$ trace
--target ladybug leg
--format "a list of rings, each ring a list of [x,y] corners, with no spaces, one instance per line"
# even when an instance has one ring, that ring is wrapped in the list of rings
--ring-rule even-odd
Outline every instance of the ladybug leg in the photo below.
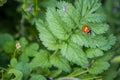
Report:
[[[92,33],[91,29],[90,31],[89,29],[88,34],[90,34],[91,36]]]

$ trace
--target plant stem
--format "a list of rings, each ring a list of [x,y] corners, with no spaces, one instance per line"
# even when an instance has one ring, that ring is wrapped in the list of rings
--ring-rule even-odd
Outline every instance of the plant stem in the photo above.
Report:
[[[80,75],[88,72],[88,70],[87,70],[85,71],[84,71],[76,74],[74,73],[78,71],[73,72],[65,77],[72,77],[79,76]]]
[[[13,57],[16,57],[17,50],[16,48],[13,54]]]
[[[7,71],[8,70],[2,67],[0,67],[1,70]]]
[[[96,77],[89,78],[83,79],[80,80],[89,80],[98,79],[102,78],[102,76],[98,76]]]
[[[8,70],[2,67],[0,67],[1,71],[1,77],[2,79],[0,80],[4,80],[4,78],[3,75],[4,77],[3,72],[6,71]]]
[[[4,80],[3,77],[3,69],[2,72],[2,80]]]
[[[35,8],[37,13],[38,7],[38,0],[36,0],[35,4],[36,4]]]

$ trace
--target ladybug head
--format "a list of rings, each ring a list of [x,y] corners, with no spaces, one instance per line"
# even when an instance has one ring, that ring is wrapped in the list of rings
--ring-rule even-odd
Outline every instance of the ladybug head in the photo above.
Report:
[[[91,35],[92,33],[92,31],[90,29],[87,33]]]

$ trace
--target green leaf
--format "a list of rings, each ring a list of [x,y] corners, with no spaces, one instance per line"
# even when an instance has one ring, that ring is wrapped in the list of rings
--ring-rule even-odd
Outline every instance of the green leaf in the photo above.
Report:
[[[108,50],[114,45],[116,41],[116,37],[115,36],[114,37],[112,33],[108,38],[107,43],[99,48],[106,51]]]
[[[75,27],[75,24],[78,24],[79,22],[79,18],[77,17],[80,17],[79,12],[80,11],[76,11],[78,10],[71,4],[64,1],[62,3],[62,0],[59,4],[58,2],[58,8],[59,8],[57,12],[58,12],[61,17],[62,20],[66,23],[67,23],[68,26],[65,28],[68,29],[68,27],[73,28],[71,27]],[[63,9],[65,6],[66,10],[64,11]],[[66,20],[66,21],[65,22],[65,20]],[[69,23],[69,21],[70,21],[70,22]],[[71,24],[71,25],[70,26],[70,24]]]
[[[107,42],[107,41],[106,37],[105,37],[101,35],[102,36],[97,36],[92,39],[94,44],[92,45],[94,45],[100,48],[100,47],[105,45]]]
[[[58,76],[62,73],[62,70],[53,70],[52,72],[51,70],[50,76],[54,78]]]
[[[33,43],[31,44],[30,44],[24,48],[24,51],[23,49],[21,56],[20,54],[19,60],[23,62],[28,62],[29,61],[29,57],[33,57],[39,52],[37,51],[39,47],[37,43]]]
[[[95,14],[96,11],[100,8],[101,4],[99,0],[93,0],[91,1],[87,0],[83,0],[83,9],[82,13],[85,17],[86,16],[90,14]],[[85,8],[84,5],[85,5],[87,4],[87,6]],[[86,14],[85,12],[86,10]]]
[[[111,53],[107,53],[103,56],[98,58],[93,62],[91,68],[90,66],[89,72],[92,74],[99,74],[106,70],[110,67],[110,63],[109,65],[108,60],[110,60],[112,56]]]
[[[81,32],[77,32],[79,33],[72,34],[71,39],[73,42],[81,46],[85,46],[88,47],[90,43],[91,40],[87,38],[90,36],[86,35],[85,35]],[[91,46],[91,45],[90,44],[90,46]]]
[[[65,58],[57,53],[58,54],[54,54],[50,56],[50,60],[51,64],[61,70],[65,71],[66,72],[70,72],[71,70],[69,63]]]
[[[103,80],[114,80],[116,76],[119,76],[117,75],[118,73],[117,67],[118,69],[118,64],[112,64],[108,70],[106,71],[104,71],[106,72],[102,74],[103,76]],[[118,78],[118,80],[119,80],[119,79]]]
[[[20,37],[20,41],[19,39],[21,46],[21,47],[23,51],[28,44],[28,41],[23,37],[21,39]]]
[[[12,58],[10,62],[11,66],[14,67],[17,65],[17,59],[16,58]]]
[[[95,13],[96,14],[89,14],[85,16],[82,20],[85,20],[87,22],[100,23],[101,23],[105,21],[105,16],[104,15]]]
[[[94,48],[104,46],[107,42],[106,38],[102,36],[94,36],[85,34],[79,31],[79,32],[74,33],[76,34],[72,34],[71,39],[75,44],[82,46]],[[94,43],[94,44],[93,45],[93,43]]]
[[[21,61],[17,62],[17,64],[13,66],[12,67],[17,70],[21,71],[23,73],[23,77],[25,80],[29,77],[31,70],[31,66],[28,64],[30,63],[20,62]]]
[[[29,58],[28,55],[23,52],[20,56],[19,59],[20,61],[25,63],[28,62],[29,62]]]
[[[46,68],[51,67],[51,65],[49,59],[49,52],[45,51],[46,50],[42,50],[37,54],[36,54],[32,61],[30,63],[31,67],[34,68],[39,67]]]
[[[56,38],[47,27],[46,23],[42,23],[44,22],[39,19],[36,23],[37,28],[40,33],[39,35],[40,39],[40,40],[44,43],[42,44],[50,50],[55,50],[59,48],[59,44]]]
[[[103,51],[99,49],[87,49],[86,52],[88,58],[92,58],[102,56],[104,55]]]
[[[21,71],[14,69],[10,69],[8,72],[8,74],[14,74],[15,76],[16,77],[11,80],[22,80],[23,74]]]
[[[65,28],[66,27],[67,27],[61,19],[59,15],[57,13],[55,9],[56,8],[48,8],[47,11],[46,15],[46,19],[48,24],[48,26],[51,31],[58,39],[65,40],[69,37],[67,32]]]
[[[80,17],[80,21],[79,26],[81,29],[81,26],[86,25],[90,25],[91,23],[95,23],[95,27],[96,25],[96,23],[100,23],[104,21],[105,21],[105,15],[101,14],[103,13],[99,13],[97,12],[98,8],[102,5],[101,4],[99,0],[76,0],[75,3],[76,8],[77,12],[79,12]],[[91,26],[90,26],[91,28],[93,27]]]
[[[82,17],[83,16],[87,16],[85,15],[91,14],[96,11],[98,11],[96,10],[100,7],[101,3],[100,4],[99,0],[76,0],[75,3],[75,5]],[[82,13],[83,14],[81,14],[81,13]]]
[[[92,0],[92,1],[91,0],[89,5],[91,6],[89,13],[93,13],[96,11],[101,7],[101,4],[99,0]],[[91,5],[92,5],[92,6]]]
[[[83,4],[83,0],[76,0],[74,4],[75,4],[77,14],[75,15],[78,15],[77,19],[78,17],[80,21],[82,18],[82,12]]]
[[[82,10],[81,14],[82,12],[82,17],[85,16],[86,16],[87,12],[89,9],[88,5],[90,1],[86,0],[81,0],[82,4]],[[87,6],[84,6],[85,5]],[[88,8],[88,9],[87,10],[87,8]]]
[[[30,80],[47,80],[44,76],[36,74],[32,74]]]
[[[113,58],[112,62],[120,62],[120,56],[117,56]]]
[[[94,62],[94,63],[90,69],[89,72],[92,74],[99,74],[103,72],[105,70],[107,70],[110,65],[108,62],[104,61],[100,60],[102,61],[98,61]]]
[[[97,34],[102,34],[106,32],[109,28],[109,25],[104,23],[100,24],[102,23],[98,24],[92,24],[90,25],[91,27],[92,32],[95,32]]]
[[[5,43],[10,41],[14,41],[13,37],[12,36],[12,35],[6,33],[4,34],[0,34],[0,51],[2,51]]]
[[[86,68],[88,64],[88,62],[87,58],[85,54],[82,50],[81,48],[76,45],[72,43],[67,43],[69,44],[66,43],[62,46],[61,53],[65,58],[74,63],[79,65],[84,68]]]
[[[6,42],[4,45],[4,51],[7,53],[13,53],[15,49],[15,42],[13,41],[8,41],[10,42]]]
[[[38,51],[39,45],[37,43],[33,43],[31,44],[27,47],[25,49],[24,54],[25,54],[30,57],[36,56],[34,55],[38,53],[37,49]]]
[[[71,32],[71,29],[74,28],[76,23],[78,23],[78,20],[75,20],[79,18],[74,16],[78,16],[76,14],[75,8],[73,7],[74,6],[68,3],[65,2],[61,2],[58,5],[59,10],[57,10],[58,13],[62,20],[62,21],[64,21],[65,24],[67,27],[64,27],[68,32]],[[63,11],[64,6],[66,8],[66,11]],[[75,18],[76,18],[76,19]]]

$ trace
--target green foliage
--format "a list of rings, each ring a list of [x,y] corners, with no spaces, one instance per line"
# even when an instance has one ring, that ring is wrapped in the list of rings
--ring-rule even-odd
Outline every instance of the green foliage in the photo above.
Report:
[[[32,65],[30,66],[34,68],[35,67],[43,67],[41,68],[51,67],[51,65],[49,59],[49,52],[46,51],[46,50],[42,50],[37,54],[36,54],[34,59],[32,60],[30,65]]]
[[[111,57],[110,53],[105,54],[103,57],[100,57],[94,60],[91,67],[90,66],[89,72],[92,74],[99,74],[103,72],[103,71],[108,69],[110,66],[109,62],[108,61],[112,56]]]
[[[1,61],[0,66],[6,66],[8,63],[8,61],[10,57],[9,58],[10,54],[12,54],[14,51],[15,47],[14,42],[15,44],[13,36],[7,33],[2,34],[1,32],[0,37],[0,58],[1,56],[0,61]],[[8,54],[9,54],[9,55],[8,56]]]
[[[114,45],[116,41],[116,37],[112,35],[109,35],[106,45],[105,43],[104,46],[103,46],[99,48],[106,51],[110,49],[112,45]]]
[[[85,54],[82,50],[83,49],[80,49],[77,45],[73,44],[64,44],[63,48],[62,46],[61,54],[64,56],[70,61],[77,64],[83,66],[81,67],[86,68],[88,63],[88,62],[87,58]]]
[[[44,14],[46,7],[49,7],[56,6],[57,0],[50,0],[52,1],[44,0],[28,0],[30,1],[24,0],[18,0],[16,1],[20,2],[20,6],[18,7],[18,11],[21,12],[23,17],[27,19],[27,21],[31,23],[32,24],[34,24],[35,20],[39,17],[41,17],[43,20],[45,16],[45,12]]]
[[[12,58],[10,64],[12,68],[12,69],[17,70],[21,72],[23,76],[22,77],[23,79],[27,79],[29,76],[31,72],[32,68],[32,66],[30,66],[29,62],[30,58],[28,57],[34,57],[35,55],[36,53],[37,55],[38,44],[35,43],[28,45],[27,46],[28,42],[25,38],[21,38],[20,41],[21,48],[20,51],[18,49],[15,53],[14,51],[13,57],[15,58]],[[20,55],[18,59],[14,57],[17,57],[20,53]],[[11,71],[11,68],[10,69]]]
[[[97,74],[101,73],[105,70],[107,70],[110,65],[108,62],[102,60],[98,60],[98,62],[96,59],[96,63],[95,61],[91,67],[92,68],[88,71],[92,74]],[[101,62],[102,62],[102,63],[101,64]],[[101,68],[101,66],[102,66],[102,67]]]
[[[112,0],[106,0],[104,4],[104,9],[103,9],[105,13],[107,16],[107,21],[111,26],[111,31],[110,29],[109,33],[113,32],[116,37],[117,37],[116,44],[112,50],[114,52],[114,56],[112,60],[112,64],[110,65],[112,65],[109,70],[109,71],[106,72],[105,76],[105,80],[107,79],[114,80],[112,79],[116,80],[119,80],[120,79],[120,75],[118,74],[120,74],[119,67],[120,69],[119,64],[119,58],[120,52],[119,54],[120,50],[120,44],[119,46],[120,42],[120,37],[119,39],[120,31],[120,27],[119,29],[120,25],[119,21],[120,19],[120,0],[115,0],[113,3]]]
[[[108,69],[110,70],[108,70],[103,74],[104,78],[102,79],[107,80],[114,80],[117,75],[118,74],[119,74],[117,70],[115,69],[119,66],[116,64],[112,64],[110,68]]]
[[[120,56],[117,56],[111,61],[116,62],[120,62]]]
[[[101,34],[106,32],[107,30],[108,32],[109,26],[109,25],[104,23],[102,24],[94,24],[96,25],[92,24],[90,25],[95,27],[91,29],[97,34]],[[96,28],[96,26],[97,26],[97,27]]]
[[[0,76],[2,80],[53,80],[51,79],[58,80],[100,80],[113,80],[118,74],[118,78],[119,77],[117,69],[118,67],[118,63],[114,66],[112,65],[115,61],[119,60],[119,57],[114,58],[111,63],[111,58],[113,57],[113,53],[116,53],[112,51],[109,49],[115,50],[111,48],[115,44],[116,40],[116,37],[110,32],[111,26],[108,25],[106,21],[107,15],[105,15],[101,9],[101,4],[100,0],[64,0],[29,0],[31,1],[23,0],[15,0],[18,2],[19,6],[20,7],[16,6],[17,10],[21,15],[20,25],[19,26],[17,22],[17,26],[16,28],[20,33],[13,36],[12,36],[8,34],[0,34],[0,55],[1,59],[0,59],[2,66],[2,68],[0,64],[0,70],[2,75]],[[84,32],[82,28],[84,25],[88,26],[91,32],[90,34],[86,32],[87,33]],[[5,63],[5,69],[4,66],[4,61],[5,59],[7,63]],[[9,57],[1,57],[4,56],[3,53],[4,54]],[[4,1],[3,3],[0,3],[0,5],[3,5]],[[34,32],[36,33],[31,33]]]
[[[13,41],[8,41],[10,42],[6,42],[4,45],[4,51],[7,53],[13,53],[15,49],[15,42]]]
[[[30,80],[34,79],[38,79],[38,78],[42,80],[44,80],[42,79],[46,80],[46,78],[44,76],[36,74],[37,73],[33,73],[31,72],[37,70],[36,69],[36,68],[40,68],[44,69],[43,73],[41,69],[40,72],[42,74],[44,74],[49,71],[50,67],[51,69],[53,65],[54,66],[59,69],[55,70],[54,70],[48,73],[50,77],[56,77],[62,73],[62,71],[69,72],[70,72],[71,68],[70,69],[69,63],[64,57],[60,55],[58,57],[58,53],[54,55],[50,55],[50,53],[49,52],[45,50],[40,50],[39,52],[38,48],[39,50],[38,44],[34,43],[29,44],[27,40],[25,38],[21,38],[19,42],[20,42],[21,47],[20,49],[16,49],[16,50],[13,55],[13,58],[11,58],[10,65],[10,72],[7,72],[12,74],[13,73],[16,77],[14,78],[15,77],[11,77],[13,78],[16,80],[18,78],[21,80],[21,78],[25,80],[29,78],[30,77]],[[31,78],[30,75],[31,73],[34,75],[31,75]],[[20,75],[20,76],[17,75],[21,74]],[[46,68],[46,72],[45,70]],[[15,74],[14,72],[15,70]],[[21,75],[22,73],[22,77]],[[12,72],[11,71],[12,69]]]
[[[17,65],[17,61],[16,58],[12,58],[10,62],[11,66],[16,66]]]
[[[55,8],[48,8],[47,11],[46,16],[46,20],[49,26],[48,27],[50,30],[54,35],[57,39],[66,40],[68,37],[67,33],[65,29],[65,27],[66,27],[68,26],[64,25],[64,23],[59,16],[59,13],[58,15]]]
[[[63,1],[64,2],[59,2],[57,6],[59,8],[51,7],[47,8],[47,10],[45,20],[41,20],[41,19],[36,20],[36,24],[37,28],[40,33],[39,35],[40,39],[45,47],[46,47],[50,50],[56,50],[54,51],[60,50],[62,56],[66,58],[66,59],[74,64],[80,65],[83,68],[87,68],[89,64],[87,57],[90,58],[95,58],[95,60],[91,66],[89,70],[89,73],[92,74],[99,74],[103,72],[105,70],[107,70],[110,65],[106,59],[105,60],[101,58],[101,57],[105,56],[104,51],[106,51],[110,49],[112,45],[114,45],[116,40],[114,36],[113,35],[107,36],[103,35],[103,33],[105,33],[108,31],[109,27],[109,25],[105,23],[105,18],[104,14],[97,11],[97,10],[100,6],[101,5],[98,0],[89,1],[87,0],[76,0],[74,5]],[[89,25],[92,31],[92,34],[90,35],[83,33],[81,29],[83,25]],[[54,66],[59,66],[57,65],[59,64],[55,63]],[[87,50],[84,51],[84,46]],[[54,61],[56,60],[57,63],[57,60],[58,59],[55,59]],[[65,10],[62,9],[66,8],[65,9]]]
[[[43,41],[43,44],[47,47],[49,48],[47,49],[54,50],[55,50],[59,48],[59,45],[57,44],[57,40],[52,34],[49,30],[45,29],[47,28],[47,25],[42,22],[44,21],[38,20],[37,20],[36,24],[38,27],[37,28],[40,32],[39,36],[40,36],[41,41]],[[43,28],[43,26],[44,26],[44,27]]]
[[[99,48],[105,46],[106,46],[106,43],[109,47],[110,46],[112,45],[108,45],[107,42],[106,37],[102,36],[94,36],[86,35],[81,32],[77,32],[74,34],[73,35],[71,38],[73,42],[80,46],[83,46],[93,48],[97,48],[98,47]],[[99,40],[100,40],[100,41],[99,42]],[[93,45],[93,43],[94,43],[94,44]]]
[[[63,56],[54,54],[50,56],[50,61],[52,65],[60,69],[61,70],[68,72],[72,71],[71,70],[70,66],[68,62]]]
[[[21,45],[23,46],[21,47],[23,51],[28,44],[28,41],[24,38],[20,38],[20,40],[19,40]]]
[[[40,75],[36,75],[32,74],[30,80],[46,80],[46,78],[44,76]]]
[[[4,4],[8,1],[6,0],[0,0],[0,6],[4,6],[2,5]]]
[[[0,34],[0,51],[2,51],[4,47],[4,44],[7,42],[14,41],[13,37],[9,34],[5,33],[7,34]]]
[[[85,51],[87,52],[86,53],[88,57],[88,58],[92,58],[102,56],[104,55],[103,51],[102,51],[99,49],[89,49]]]
[[[62,70],[55,70],[51,72],[50,76],[54,78],[58,76],[62,73]]]
[[[7,72],[10,74],[13,73],[15,76],[15,78],[11,80],[21,80],[23,75],[21,71],[15,69],[11,69]]]
[[[113,25],[113,27],[120,27],[118,26],[114,26],[114,25],[118,24],[116,25],[120,25],[119,21],[120,19],[120,10],[119,12],[120,8],[120,5],[119,7],[120,0],[115,0],[117,1],[112,2],[112,0],[106,0],[104,6],[104,12],[105,12],[107,16],[107,20],[109,23],[109,24]],[[116,33],[115,31],[114,33]],[[114,29],[115,28],[113,28],[113,29]]]

